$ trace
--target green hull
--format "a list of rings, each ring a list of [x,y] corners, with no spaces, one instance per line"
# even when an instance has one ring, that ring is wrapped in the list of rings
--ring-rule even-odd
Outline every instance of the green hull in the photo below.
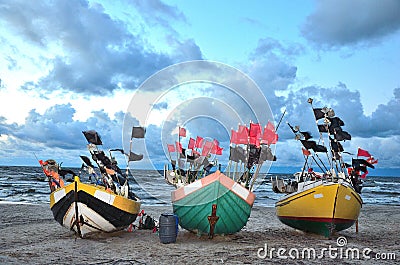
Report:
[[[328,237],[332,234],[332,231],[341,231],[346,229],[352,226],[356,222],[353,220],[344,220],[340,219],[326,220],[318,220],[318,218],[311,219],[307,218],[297,219],[299,218],[287,218],[279,217],[279,220],[283,223],[289,226],[303,231],[308,232],[319,234]]]
[[[208,216],[211,216],[213,203],[217,205],[217,209],[216,214],[219,218],[214,229],[214,234],[231,234],[239,231],[245,226],[250,215],[252,206],[233,192],[222,185],[218,180],[189,194],[177,201],[173,202],[173,211],[179,218],[179,223],[181,227],[190,231],[196,232],[199,234],[209,234],[210,230],[210,225],[208,220]]]

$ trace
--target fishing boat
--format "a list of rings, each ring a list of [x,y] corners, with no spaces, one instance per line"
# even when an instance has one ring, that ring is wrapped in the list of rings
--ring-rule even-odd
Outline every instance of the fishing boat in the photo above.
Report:
[[[124,229],[134,222],[140,211],[140,199],[129,189],[128,176],[121,171],[112,152],[119,152],[124,153],[122,149],[111,149],[108,157],[104,152],[97,147],[102,144],[100,136],[96,131],[83,131],[84,136],[88,141],[88,149],[91,155],[92,159],[97,163],[98,169],[93,166],[90,159],[85,156],[80,156],[84,162],[81,168],[80,173],[84,170],[88,172],[90,183],[85,183],[81,181],[81,177],[76,175],[72,170],[65,171],[53,160],[39,161],[44,173],[48,179],[51,191],[50,198],[50,207],[56,221],[66,228],[74,231],[78,236],[83,237],[89,233],[100,232],[111,232]],[[137,161],[139,156],[130,151],[128,162],[131,161]],[[69,180],[70,183],[65,185],[63,179],[66,174],[72,174],[74,178]]]
[[[275,177],[271,179],[274,192],[287,194],[276,202],[275,207],[277,216],[281,222],[293,228],[304,231],[323,235],[329,237],[335,232],[344,230],[352,226],[358,219],[363,202],[360,195],[362,187],[362,180],[368,172],[367,167],[374,168],[373,164],[364,159],[352,159],[351,165],[344,162],[343,156],[352,154],[345,152],[341,142],[351,140],[351,135],[342,129],[344,123],[339,117],[335,116],[335,112],[329,108],[313,108],[311,97],[308,101],[311,105],[316,120],[320,138],[319,142],[311,140],[311,133],[301,130],[298,126],[294,127],[287,123],[295,135],[295,139],[300,141],[302,145],[302,151],[305,161],[301,172],[295,173],[293,179],[286,180]],[[314,171],[314,167],[318,167],[320,172]],[[325,145],[326,139],[329,144]]]
[[[262,135],[260,124],[251,123],[249,128],[243,125],[239,127],[239,132],[232,130],[229,162],[225,174],[221,172],[221,167],[216,157],[222,154],[222,149],[217,140],[206,140],[202,137],[190,138],[187,149],[182,149],[180,137],[186,137],[186,132],[179,128],[179,140],[174,145],[168,144],[168,151],[171,161],[171,168],[166,164],[164,168],[164,176],[167,183],[175,186],[176,190],[172,192],[172,202],[174,214],[178,216],[180,226],[199,235],[208,234],[211,239],[215,235],[233,234],[241,230],[246,224],[256,197],[252,190],[263,163],[267,160],[274,160],[270,147],[271,142],[267,142],[266,134]],[[172,160],[171,152],[177,154],[177,160]],[[275,144],[278,136],[273,131]],[[190,149],[192,154],[186,154]],[[217,170],[212,169],[218,166]]]

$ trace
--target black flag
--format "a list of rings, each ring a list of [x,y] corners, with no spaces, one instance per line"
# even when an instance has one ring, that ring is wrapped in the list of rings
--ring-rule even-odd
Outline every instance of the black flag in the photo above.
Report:
[[[311,136],[310,132],[304,131],[306,132],[299,132],[304,136],[305,140],[308,140],[312,138],[312,134]]]
[[[328,131],[327,125],[323,124],[321,125],[317,125],[318,127],[318,131],[322,133],[327,133]]]
[[[352,159],[352,165],[355,170],[360,170],[364,172],[366,172],[366,167],[375,168],[375,167],[364,159]]]
[[[344,131],[340,128],[336,128],[334,131],[334,135],[336,140],[339,141],[351,140],[351,136],[348,132]]]
[[[143,154],[136,154],[132,152],[130,152],[129,157],[130,158],[127,160],[131,161],[139,161],[143,159]]]
[[[322,108],[314,108],[313,110],[315,117],[316,120],[318,120],[325,117],[325,113],[323,111],[322,113]]]
[[[89,143],[97,145],[102,145],[102,143],[100,135],[94,130],[90,130],[88,131],[82,131],[82,132]]]
[[[131,138],[144,138],[146,130],[144,127],[133,127],[132,129],[132,133]]]
[[[327,152],[327,148],[325,146],[316,144],[316,143],[317,142],[313,141],[300,140],[303,145],[306,149],[311,149],[315,152]]]
[[[80,157],[84,162],[87,166],[94,168],[94,167],[91,162],[89,158],[85,156],[80,156]]]

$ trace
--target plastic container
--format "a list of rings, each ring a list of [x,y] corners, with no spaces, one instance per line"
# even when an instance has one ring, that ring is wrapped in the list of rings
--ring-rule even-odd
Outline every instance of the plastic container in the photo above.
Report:
[[[173,214],[170,214],[166,213],[161,215],[159,219],[159,234],[160,242],[166,244],[171,243],[175,243],[176,241],[177,236],[178,232],[178,225],[179,221],[177,216]]]

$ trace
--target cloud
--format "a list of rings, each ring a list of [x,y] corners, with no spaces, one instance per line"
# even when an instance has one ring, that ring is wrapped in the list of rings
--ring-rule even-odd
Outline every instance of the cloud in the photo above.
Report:
[[[399,122],[397,122],[400,111],[400,87],[394,90],[394,97],[386,104],[382,104],[378,105],[377,109],[371,114],[371,129],[375,129],[375,135],[383,137],[390,136],[400,136],[400,126]]]
[[[158,0],[150,0],[148,1],[134,0],[134,5],[138,11],[145,19],[148,24],[155,26],[161,26],[172,31],[174,31],[171,25],[170,20],[174,20],[186,22],[186,18],[182,12],[180,12],[178,8],[173,6],[168,5]]]
[[[262,57],[270,57],[273,55],[278,56],[282,59],[292,59],[304,53],[306,49],[301,44],[293,43],[283,43],[275,39],[267,37],[265,38],[259,39],[257,46],[254,51],[250,58],[254,59]]]
[[[311,107],[306,101],[310,97],[314,99],[313,107],[322,107],[327,106],[333,108],[337,114],[344,122],[343,130],[348,131],[352,136],[352,140],[343,143],[345,150],[354,153],[360,145],[382,160],[377,167],[398,167],[397,162],[392,158],[397,156],[400,146],[398,140],[400,133],[400,125],[396,121],[396,116],[400,111],[400,88],[394,89],[393,96],[387,103],[379,105],[371,115],[365,115],[363,107],[360,91],[350,88],[344,83],[340,82],[335,86],[331,87],[311,86],[304,87],[290,86],[296,82],[298,68],[287,60],[286,51],[279,42],[269,39],[262,39],[252,55],[252,63],[242,68],[259,85],[274,113],[275,122],[279,121],[282,109],[286,109],[286,114],[278,130],[279,140],[276,148],[278,160],[274,165],[279,166],[301,166],[303,159],[301,153],[301,144],[294,140],[294,135],[285,122],[289,122],[293,125],[299,125],[302,130],[311,132],[315,139],[319,139],[319,133],[315,125],[315,121]]]
[[[87,1],[71,0],[63,0],[54,2],[37,2],[14,1],[7,3],[3,3],[0,9],[1,21],[16,33],[14,35],[31,47],[39,48],[42,52],[47,51],[51,54],[42,55],[41,60],[45,61],[48,73],[40,78],[38,82],[30,82],[22,87],[44,91],[64,90],[89,95],[109,95],[113,91],[120,88],[132,90],[152,74],[163,68],[181,60],[200,59],[202,55],[200,50],[193,40],[180,40],[179,36],[170,37],[175,52],[171,55],[151,48],[143,28],[133,32],[126,23],[112,17],[98,4],[89,5]],[[174,7],[169,6],[159,1],[137,1],[135,6],[129,6],[138,9],[139,15],[147,21],[151,21],[168,32],[173,32],[170,21],[172,19],[185,21],[184,16]],[[4,39],[4,43],[10,40]]]
[[[39,113],[35,110],[31,110],[23,125],[14,125],[0,124],[0,128],[6,128],[3,133],[21,143],[28,143],[34,146],[42,146],[48,148],[68,150],[78,150],[85,149],[86,145],[86,141],[81,131],[96,129],[102,137],[105,148],[121,147],[122,143],[121,131],[124,114],[118,112],[112,120],[108,114],[103,111],[96,111],[92,112],[92,116],[85,121],[77,121],[73,119],[75,111],[70,104],[64,104],[62,105],[55,105],[49,108],[42,114]]]
[[[400,30],[400,18],[399,14],[400,6],[400,2],[396,0],[386,0],[382,1],[366,0],[355,0],[351,1],[343,0],[325,0],[316,2],[317,6],[315,12],[308,16],[301,29],[302,35],[308,40],[318,46],[325,49],[335,48],[343,46],[363,44],[366,45],[373,45],[382,38],[390,35]]]

